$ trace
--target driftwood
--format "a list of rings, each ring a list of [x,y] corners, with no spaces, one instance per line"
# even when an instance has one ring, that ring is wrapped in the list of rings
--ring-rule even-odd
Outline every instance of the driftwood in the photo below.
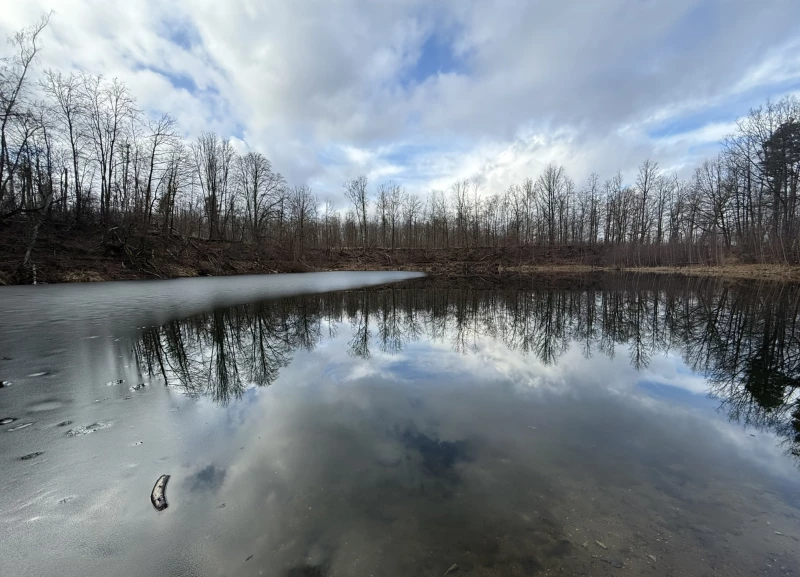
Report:
[[[168,507],[168,505],[165,494],[167,482],[169,481],[170,475],[162,475],[156,482],[151,492],[151,502],[157,511],[162,511]]]

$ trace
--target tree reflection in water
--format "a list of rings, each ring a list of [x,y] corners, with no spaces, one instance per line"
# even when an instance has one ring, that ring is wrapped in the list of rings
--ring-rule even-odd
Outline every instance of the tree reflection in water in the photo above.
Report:
[[[793,455],[800,458],[800,287],[791,285],[728,284],[711,279],[613,278],[581,289],[528,286],[436,288],[422,281],[399,286],[296,297],[224,309],[172,322],[144,333],[134,349],[141,368],[192,395],[208,395],[221,404],[240,398],[248,384],[263,386],[273,383],[296,349],[313,350],[322,339],[334,334],[338,323],[346,321],[354,328],[348,351],[354,356],[369,359],[373,348],[392,355],[402,350],[405,344],[423,336],[436,342],[448,342],[454,351],[464,353],[475,348],[478,337],[489,336],[511,349],[534,355],[545,364],[554,364],[576,342],[587,359],[597,352],[613,357],[618,347],[627,344],[631,363],[637,370],[647,366],[653,356],[675,349],[693,370],[706,376],[710,394],[720,400],[722,409],[741,424],[778,432]]]

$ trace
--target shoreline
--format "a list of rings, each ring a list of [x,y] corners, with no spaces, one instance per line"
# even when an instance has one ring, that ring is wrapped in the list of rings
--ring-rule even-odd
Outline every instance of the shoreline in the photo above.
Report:
[[[436,279],[479,279],[494,282],[517,278],[617,274],[651,274],[693,277],[709,277],[733,280],[800,283],[800,265],[740,263],[735,256],[723,260],[726,264],[694,264],[682,263],[666,266],[656,260],[642,262],[640,266],[625,266],[625,260],[615,260],[607,246],[521,247],[421,248],[372,248],[306,249],[302,259],[294,259],[284,248],[229,241],[213,241],[160,234],[129,238],[126,243],[111,243],[97,230],[63,229],[48,226],[42,230],[30,256],[30,265],[21,267],[26,249],[25,235],[21,229],[8,228],[0,232],[0,285],[50,284],[63,283],[175,278],[300,272],[386,270],[422,272]]]
[[[354,267],[351,262],[339,267],[312,266],[304,263],[282,262],[260,263],[254,262],[249,266],[234,266],[232,270],[214,271],[177,264],[162,270],[162,274],[154,274],[150,271],[127,268],[122,263],[120,267],[110,267],[105,263],[98,263],[99,266],[53,271],[37,271],[37,284],[67,284],[85,282],[102,282],[136,280],[163,280],[180,278],[240,276],[254,274],[277,274],[315,272],[398,271],[424,273],[432,280],[456,279],[462,281],[476,280],[497,283],[519,279],[534,278],[629,275],[651,275],[696,278],[714,278],[733,281],[752,281],[786,283],[800,283],[800,266],[748,264],[705,266],[615,267],[574,264],[536,264],[507,267],[497,266],[494,272],[441,270],[426,264],[405,264],[400,266]],[[20,286],[34,282],[8,282],[8,277],[0,270],[0,286]]]
[[[800,282],[800,266],[792,265],[764,264],[732,264],[730,265],[700,265],[678,266],[640,267],[612,267],[577,265],[523,265],[519,267],[511,267],[505,272],[517,274],[572,274],[600,272],[610,274],[649,274],[679,276],[698,278],[718,278],[734,280],[757,280],[781,282]]]

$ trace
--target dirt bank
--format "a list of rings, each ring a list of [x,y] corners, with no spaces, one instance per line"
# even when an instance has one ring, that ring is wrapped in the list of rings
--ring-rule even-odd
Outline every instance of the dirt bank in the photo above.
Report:
[[[518,276],[594,275],[606,272],[634,272],[800,282],[800,267],[794,266],[731,263],[723,266],[623,267],[606,265],[604,246],[566,246],[549,248],[511,247],[507,248],[395,249],[313,249],[306,251],[302,258],[294,258],[281,248],[269,248],[241,242],[214,241],[157,233],[138,238],[117,229],[105,234],[100,229],[43,227],[31,254],[29,266],[22,266],[27,243],[24,229],[6,226],[0,233],[0,284],[52,283],[121,280],[336,270],[409,270],[425,272],[434,277],[482,279],[490,283],[499,278]]]

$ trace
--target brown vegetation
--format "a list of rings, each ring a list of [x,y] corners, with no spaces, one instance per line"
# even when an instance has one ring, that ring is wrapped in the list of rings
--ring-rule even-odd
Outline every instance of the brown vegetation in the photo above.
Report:
[[[20,255],[25,252],[25,233],[21,223],[0,229],[0,284],[52,283],[165,278],[337,270],[408,270],[425,272],[436,279],[451,278],[482,280],[492,283],[511,277],[534,275],[540,277],[587,275],[620,271],[800,282],[800,267],[774,264],[743,264],[643,267],[624,267],[614,264],[614,250],[604,245],[589,247],[561,247],[533,252],[526,248],[417,249],[345,248],[335,250],[307,249],[302,260],[296,259],[290,250],[267,250],[257,244],[217,240],[195,239],[157,231],[145,238],[110,235],[104,241],[102,226],[71,228],[49,224],[40,228],[38,241],[31,250],[30,259],[36,267],[22,267]]]

